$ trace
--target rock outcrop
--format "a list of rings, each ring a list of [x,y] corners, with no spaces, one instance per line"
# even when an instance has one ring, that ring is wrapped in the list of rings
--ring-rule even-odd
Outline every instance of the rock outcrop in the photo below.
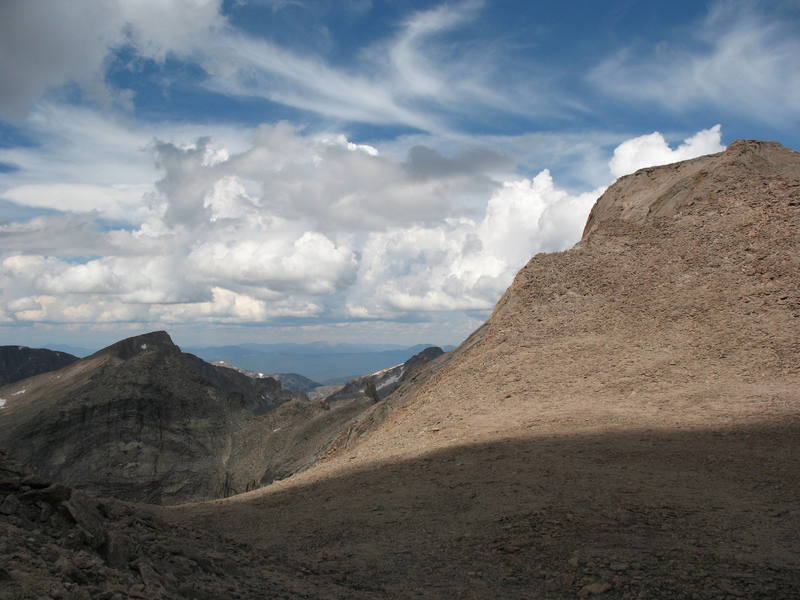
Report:
[[[283,556],[264,556],[246,545],[223,537],[167,523],[140,507],[112,499],[98,498],[30,474],[0,451],[0,599],[25,598],[121,599],[126,598],[166,599],[183,598],[318,598],[349,595],[349,589],[341,589],[326,576],[313,571],[314,565],[290,560]]]
[[[76,356],[63,352],[46,349],[32,348],[24,346],[0,346],[0,385],[10,383],[39,374],[55,370],[68,365],[78,360]]]

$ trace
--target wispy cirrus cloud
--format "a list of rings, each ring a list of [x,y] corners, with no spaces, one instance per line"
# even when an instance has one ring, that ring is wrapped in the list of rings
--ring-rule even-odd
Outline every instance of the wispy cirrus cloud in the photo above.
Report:
[[[84,94],[102,104],[132,107],[137,100],[128,89],[112,87],[105,77],[115,51],[127,47],[135,58],[162,62],[169,56],[203,67],[206,75],[202,85],[207,89],[229,96],[262,98],[340,121],[399,126],[444,133],[452,129],[451,120],[489,105],[495,110],[518,112],[528,110],[492,85],[496,64],[486,60],[487,52],[477,53],[462,44],[443,43],[439,37],[475,20],[484,4],[477,0],[466,0],[412,13],[392,34],[363,47],[351,64],[334,64],[319,55],[280,45],[234,28],[223,13],[221,0],[175,0],[135,2],[84,0],[54,7],[42,0],[12,1],[0,7],[0,76],[12,85],[4,85],[0,94],[0,116],[22,118],[39,98],[66,85],[78,85]],[[274,9],[288,8],[286,3],[276,3]]]
[[[800,121],[800,71],[797,67],[800,45],[795,22],[787,23],[768,13],[761,4],[732,0],[714,3],[705,19],[695,25],[687,38],[654,41],[652,47],[632,46],[623,48],[601,62],[589,75],[589,80],[603,92],[629,103],[649,103],[671,112],[710,107],[727,114],[735,114],[775,125]]]
[[[268,41],[230,31],[210,41],[211,47],[205,49],[202,63],[211,77],[204,83],[211,89],[227,95],[260,97],[339,120],[408,127],[437,134],[453,134],[458,129],[453,123],[463,117],[486,109],[513,114],[554,113],[570,102],[565,99],[552,102],[545,109],[539,93],[533,93],[533,86],[525,86],[524,93],[512,85],[498,86],[494,82],[503,76],[509,82],[502,60],[494,61],[488,45],[477,51],[471,44],[442,40],[442,36],[476,20],[484,6],[483,1],[467,0],[413,13],[399,25],[396,34],[363,47],[355,63],[348,66],[334,65],[316,56],[278,46]],[[512,91],[509,96],[500,91],[504,87]]]

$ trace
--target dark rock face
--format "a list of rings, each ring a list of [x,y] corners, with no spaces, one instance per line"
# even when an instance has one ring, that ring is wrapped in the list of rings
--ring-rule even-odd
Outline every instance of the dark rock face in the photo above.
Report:
[[[279,382],[271,377],[253,379],[230,369],[213,366],[192,355],[182,353],[165,332],[156,332],[123,340],[56,373],[47,373],[0,389],[0,395],[6,402],[0,413],[0,445],[34,471],[52,479],[102,495],[157,504],[170,504],[223,497],[232,494],[231,481],[237,477],[227,467],[236,432],[247,422],[299,395],[282,390]]]
[[[67,353],[45,349],[38,349],[21,346],[0,346],[0,385],[10,383],[39,374],[59,369],[78,360],[76,356]]]

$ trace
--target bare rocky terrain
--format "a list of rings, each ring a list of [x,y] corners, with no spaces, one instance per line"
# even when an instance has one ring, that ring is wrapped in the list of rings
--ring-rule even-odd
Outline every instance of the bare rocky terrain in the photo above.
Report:
[[[800,596],[800,175],[800,154],[774,143],[740,140],[719,154],[623,176],[596,204],[581,241],[567,252],[537,255],[521,270],[487,322],[456,350],[429,362],[388,397],[350,419],[334,445],[312,468],[269,486],[221,500],[170,507],[125,506],[136,515],[149,514],[158,532],[130,556],[127,572],[152,597],[203,597],[170,586],[173,579],[191,579],[168,561],[147,558],[155,573],[134,563],[167,538],[179,549],[209,543],[209,549],[242,560],[242,573],[222,579],[227,597],[388,598],[747,598],[792,599]],[[5,553],[0,559],[12,591],[24,598],[37,576],[71,582],[70,575]],[[25,528],[0,515],[10,544],[33,545],[15,530]],[[261,572],[264,587],[235,586]],[[102,545],[94,553],[106,561]]]

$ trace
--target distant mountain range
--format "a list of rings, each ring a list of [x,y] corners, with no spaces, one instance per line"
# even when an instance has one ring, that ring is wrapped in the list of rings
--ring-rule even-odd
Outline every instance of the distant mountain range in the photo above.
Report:
[[[210,362],[226,361],[242,369],[268,374],[279,373],[297,373],[322,384],[343,383],[355,377],[371,373],[400,364],[434,344],[421,344],[409,347],[382,345],[331,344],[316,342],[307,344],[249,344],[209,347],[185,347],[184,350]],[[444,346],[446,352],[453,346]]]
[[[409,347],[392,344],[358,344],[319,342],[307,343],[275,343],[269,344],[249,343],[220,346],[182,346],[182,350],[196,355],[209,362],[225,361],[242,369],[271,375],[278,374],[298,374],[325,385],[342,384],[356,377],[401,364],[423,350],[436,344],[419,344]],[[89,356],[97,350],[67,345],[51,344],[49,348],[79,357]],[[446,353],[455,347],[451,345],[440,346]]]

